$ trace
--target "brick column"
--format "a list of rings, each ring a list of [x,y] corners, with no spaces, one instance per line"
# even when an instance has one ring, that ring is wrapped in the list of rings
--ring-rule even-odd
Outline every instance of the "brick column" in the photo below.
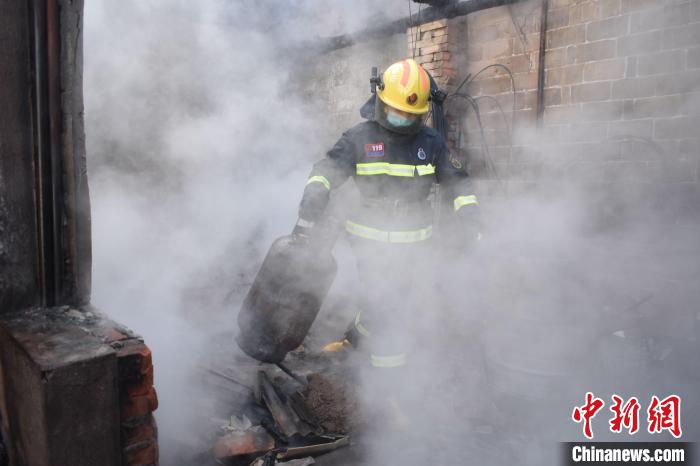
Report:
[[[154,466],[158,464],[157,430],[153,414],[158,404],[153,382],[153,369],[150,351],[141,338],[90,307],[78,309],[65,306],[53,308],[34,308],[0,316],[0,427],[12,464],[46,466],[53,465]]]
[[[442,19],[418,25],[407,30],[408,51],[407,56],[412,57],[429,72],[442,91],[452,92],[462,78],[459,74],[464,72],[466,61],[464,55],[466,26],[464,17],[451,20]],[[448,128],[447,141],[448,145],[453,151],[453,156],[457,156],[457,152],[453,150],[458,147],[458,132],[456,126],[456,117],[446,112],[446,119]]]
[[[446,19],[441,19],[433,22],[422,24],[407,30],[408,48],[408,57],[414,56],[416,62],[422,65],[433,77],[441,88],[447,87],[455,71],[451,64],[450,58],[451,58],[449,38],[448,33],[448,24]]]
[[[151,465],[158,465],[159,455],[156,421],[152,413],[158,408],[158,400],[154,385],[154,372],[151,351],[145,344],[143,339],[126,328],[106,318],[102,318],[94,329],[94,333],[103,343],[107,344],[115,351],[117,359],[118,381],[120,442],[122,466]]]

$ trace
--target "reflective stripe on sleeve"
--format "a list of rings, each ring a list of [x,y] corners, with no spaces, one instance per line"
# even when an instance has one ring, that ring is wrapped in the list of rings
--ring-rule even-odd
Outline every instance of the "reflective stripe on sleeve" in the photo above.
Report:
[[[406,354],[400,352],[399,354],[387,356],[380,356],[372,354],[370,357],[371,365],[377,368],[389,368],[400,367],[406,365],[407,361]]]
[[[477,197],[474,195],[469,195],[467,196],[459,196],[454,199],[454,211],[458,211],[462,207],[466,205],[473,205],[471,204],[477,205],[478,203]]]
[[[406,177],[413,177],[416,173],[421,176],[435,173],[435,168],[432,164],[424,165],[417,165],[395,164],[384,162],[374,162],[370,163],[360,163],[356,164],[356,175],[384,175]]]
[[[435,172],[435,168],[436,167],[431,164],[427,164],[429,165],[417,165],[416,168],[417,171],[419,176],[427,175],[436,173]]]
[[[315,224],[314,222],[306,220],[302,218],[298,218],[297,223],[297,225],[303,228],[312,228]]]
[[[356,317],[355,320],[354,325],[356,330],[363,336],[368,337],[371,335],[369,330],[361,323],[361,316],[362,312],[359,312]]]
[[[308,179],[306,185],[308,185],[315,182],[322,183],[326,188],[326,189],[330,190],[331,188],[330,182],[323,176],[319,175],[315,175],[317,176],[313,176]]]
[[[391,243],[412,243],[426,240],[432,236],[432,225],[421,229],[404,231],[387,231],[374,228],[363,225],[347,220],[345,228],[347,232],[355,236],[376,241]]]

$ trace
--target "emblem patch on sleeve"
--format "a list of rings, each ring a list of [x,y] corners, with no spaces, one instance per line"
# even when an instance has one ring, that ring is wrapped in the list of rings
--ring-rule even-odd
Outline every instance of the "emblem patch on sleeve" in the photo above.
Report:
[[[384,143],[382,142],[377,143],[365,144],[365,152],[366,156],[374,158],[379,157],[384,157],[385,154],[384,149]]]

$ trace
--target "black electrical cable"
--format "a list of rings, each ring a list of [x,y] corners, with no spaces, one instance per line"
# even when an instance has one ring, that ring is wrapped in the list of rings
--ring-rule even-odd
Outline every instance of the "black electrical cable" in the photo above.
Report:
[[[469,79],[472,75],[470,72],[460,83],[457,87],[453,93],[459,93],[459,91]]]
[[[477,102],[482,99],[487,99],[493,102],[496,106],[503,120],[510,138],[510,144],[512,147],[512,130],[508,122],[507,118],[503,109],[501,105],[495,97],[487,95],[482,96],[478,96],[473,99]]]
[[[460,97],[466,100],[472,107],[475,113],[479,127],[482,144],[485,156],[485,161],[487,166],[492,172],[502,190],[506,192],[504,185],[496,169],[495,164],[491,156],[487,141],[485,135],[478,104],[474,98],[466,94],[460,94],[450,94],[451,96]]]
[[[491,96],[480,96],[480,98],[490,98],[496,102],[500,112],[509,131],[510,139],[509,143],[512,149],[512,136],[514,129],[515,122],[516,94],[516,87],[513,72],[505,65],[498,63],[486,66],[473,75],[469,74],[463,79],[454,92],[449,94],[445,100],[445,103],[452,96],[462,97],[470,103],[475,112],[480,129],[480,133],[485,154],[487,167],[491,169],[499,184],[504,190],[502,181],[498,175],[483,131],[483,125],[477,100],[467,94],[462,94],[458,92],[463,86],[468,85],[484,72],[492,68],[502,68],[508,73],[511,84],[512,101],[511,120],[510,128],[508,126],[504,111],[499,102]]]
[[[516,106],[516,87],[513,73],[508,66],[498,63],[486,66],[473,75],[469,74],[465,78],[455,90],[446,97],[449,98],[453,95],[459,94],[459,90],[465,85],[469,85],[478,76],[489,69],[494,68],[502,68],[508,73],[511,83],[512,102],[511,121],[511,133],[514,128],[514,117]]]
[[[485,67],[480,70],[469,79],[466,84],[467,85],[474,81],[474,79],[487,70],[493,68],[501,68],[505,70],[508,74],[510,78],[511,83],[512,101],[511,128],[514,128],[514,116],[516,108],[516,88],[515,83],[514,76],[510,68],[505,65],[498,63],[492,64]]]
[[[481,119],[481,112],[479,108],[478,101],[482,99],[487,99],[493,102],[496,106],[507,130],[509,138],[508,144],[512,149],[512,136],[513,134],[511,129],[508,125],[508,121],[504,111],[498,100],[491,96],[483,96],[473,97],[466,94],[452,94],[456,96],[464,98],[468,100],[471,99],[474,103],[476,107],[474,108],[478,123],[480,126],[480,132],[482,139],[482,143],[485,144],[485,151],[489,158],[491,158],[487,143],[484,138],[483,127],[483,122]],[[494,175],[498,178],[495,168],[493,167]]]
[[[447,138],[447,126],[446,121],[444,116],[443,103],[433,102],[431,106],[433,108],[430,110],[429,117],[432,113],[433,121],[433,127],[443,138],[445,141]]]
[[[427,118],[433,117],[433,127],[446,141],[447,137],[447,125],[444,112],[444,104],[447,94],[439,89],[439,87],[437,83],[430,73],[427,73],[430,81],[430,97],[431,107],[429,112]]]
[[[467,82],[467,84],[471,83],[474,79],[484,72],[491,68],[495,68],[496,67],[504,69],[509,75],[512,83],[513,92],[515,92],[515,83],[513,74],[511,70],[507,66],[500,63],[496,63],[494,64],[488,65],[480,70],[475,74]]]
[[[493,101],[497,107],[507,131],[508,135],[508,144],[510,151],[512,151],[513,143],[513,134],[512,127],[509,127],[507,118],[503,109],[499,101],[492,96],[479,96],[473,99],[477,102],[482,99],[487,99]],[[508,163],[510,163],[510,156],[511,152],[509,152]]]

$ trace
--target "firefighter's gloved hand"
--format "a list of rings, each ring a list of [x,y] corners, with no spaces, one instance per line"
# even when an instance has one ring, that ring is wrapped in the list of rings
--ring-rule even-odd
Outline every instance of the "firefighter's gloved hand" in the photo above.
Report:
[[[480,232],[477,228],[463,228],[463,244],[460,249],[464,252],[470,253],[474,253],[478,248],[482,238],[482,234]]]
[[[301,218],[299,218],[292,232],[292,235],[296,241],[308,243],[311,237],[312,232],[314,227],[314,222],[307,221]]]
[[[468,254],[473,253],[477,250],[481,241],[482,235],[480,231],[482,230],[482,225],[479,213],[472,205],[468,205],[456,212],[456,222],[455,227],[457,231],[454,246],[455,249]]]
[[[452,252],[466,253],[469,254],[475,252],[478,248],[482,235],[476,225],[458,221],[451,225],[451,227],[445,232],[445,236],[443,241],[447,251]]]

